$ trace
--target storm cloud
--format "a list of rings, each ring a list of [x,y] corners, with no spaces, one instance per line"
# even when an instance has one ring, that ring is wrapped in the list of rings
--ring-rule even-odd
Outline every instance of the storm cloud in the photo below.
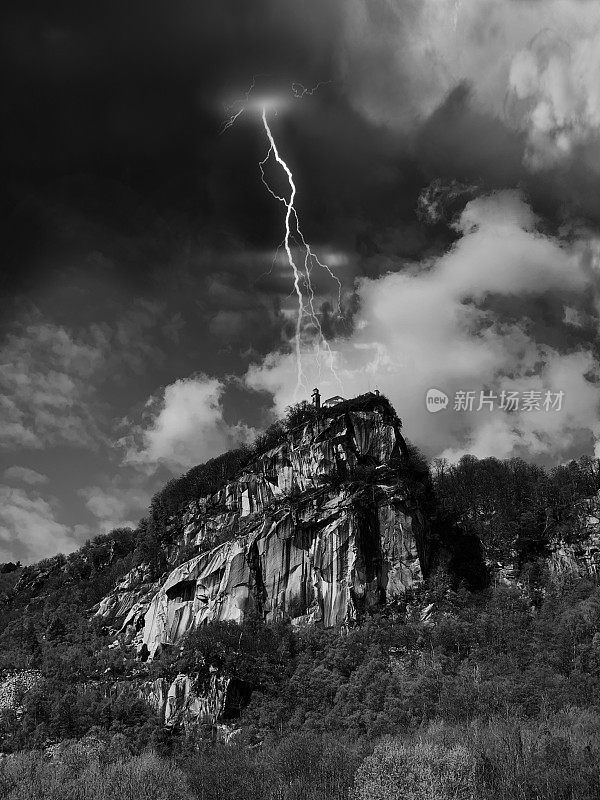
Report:
[[[598,438],[598,368],[600,183],[598,177],[600,9],[592,0],[289,0],[102,3],[91,9],[69,0],[58,5],[5,3],[0,12],[0,58],[4,79],[0,203],[2,249],[0,340],[3,420],[0,429],[0,463],[13,509],[3,522],[3,539],[23,558],[53,551],[37,539],[46,519],[59,548],[141,514],[152,491],[166,478],[249,437],[299,396],[292,355],[297,301],[281,243],[285,231],[281,205],[264,189],[258,164],[269,148],[256,108],[250,105],[225,132],[222,124],[249,96],[286,98],[268,119],[297,184],[297,208],[307,240],[341,281],[341,308],[337,309],[337,286],[323,270],[313,269],[314,305],[342,384],[337,382],[310,329],[303,336],[307,396],[317,382],[324,393],[352,395],[376,387],[388,392],[413,439],[434,456],[474,452],[555,460],[592,451]],[[447,391],[565,390],[565,408],[560,414],[427,414],[422,397],[431,385]],[[29,539],[17,548],[19,519]],[[279,176],[269,163],[268,178],[279,187]]]

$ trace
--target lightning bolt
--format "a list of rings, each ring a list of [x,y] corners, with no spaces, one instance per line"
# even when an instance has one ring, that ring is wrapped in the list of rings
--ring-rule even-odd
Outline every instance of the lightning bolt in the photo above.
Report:
[[[296,188],[291,171],[280,155],[269,125],[266,114],[266,107],[263,106],[261,117],[270,145],[269,151],[264,160],[260,162],[260,166],[262,179],[269,192],[278,200],[284,203],[286,207],[284,248],[293,273],[294,287],[298,300],[298,313],[296,321],[295,342],[297,372],[296,397],[300,388],[306,389],[302,365],[301,350],[301,337],[302,319],[306,312],[303,294],[300,287],[300,274],[296,265],[290,244],[291,234],[291,220],[295,210],[294,204],[296,193]],[[290,188],[290,195],[287,201],[273,192],[266,181],[264,174],[264,165],[272,153],[286,174]]]
[[[313,261],[327,272],[338,285],[338,311],[341,311],[341,283],[328,266],[321,261],[312,250],[301,229],[295,203],[297,190],[292,172],[285,160],[281,156],[267,118],[267,108],[263,105],[261,115],[262,123],[270,145],[267,155],[259,163],[262,181],[270,194],[285,206],[285,233],[283,244],[293,275],[294,288],[298,301],[298,311],[296,319],[295,345],[297,372],[295,398],[301,389],[306,390],[302,361],[302,328],[304,320],[307,316],[318,333],[318,341],[328,356],[329,368],[339,386],[343,389],[341,381],[335,369],[334,355],[325,336],[319,319],[314,307],[315,294],[311,279],[311,266]],[[266,178],[264,168],[271,155],[285,173],[290,191],[287,199],[277,194],[269,184]],[[291,245],[291,240],[300,241],[304,250],[304,263],[302,276],[295,261]],[[306,302],[301,287],[301,281],[305,285],[308,295]]]
[[[235,106],[239,106],[238,110],[230,114],[221,127],[220,134],[224,133],[235,124],[237,120],[246,109],[248,103],[251,95],[256,85],[257,78],[264,76],[267,73],[259,73],[253,76],[252,81],[248,89],[244,95],[244,99],[225,106],[225,111],[231,111]]]
[[[295,98],[300,99],[307,95],[311,96],[322,86],[332,83],[329,79],[328,81],[322,81],[316,84],[314,87],[310,88],[305,87],[302,83],[298,82],[293,82],[291,85],[291,91]]]
[[[337,311],[341,314],[341,282],[326,263],[320,260],[311,248],[302,231],[297,210],[295,205],[297,190],[292,171],[281,154],[269,123],[267,112],[267,104],[261,106],[261,120],[269,145],[269,149],[265,157],[259,163],[262,182],[270,195],[285,207],[284,226],[285,231],[283,240],[277,248],[274,261],[282,248],[285,252],[287,261],[293,275],[293,291],[297,299],[297,309],[294,339],[294,346],[296,366],[296,385],[294,395],[295,400],[300,391],[307,391],[302,360],[302,334],[306,326],[313,328],[316,334],[315,347],[319,372],[323,354],[328,359],[330,372],[343,392],[343,386],[335,368],[335,357],[324,334],[318,314],[315,308],[315,292],[311,277],[312,270],[315,265],[324,270],[337,285]],[[283,197],[275,191],[268,182],[265,172],[265,167],[272,157],[284,174],[290,192]],[[256,82],[256,75],[245,95],[245,101],[224,123],[221,132],[225,131],[233,125],[245,109]],[[291,89],[294,97],[299,98],[312,94],[328,80],[308,89],[299,83],[293,83]],[[297,264],[294,254],[294,249],[300,249],[304,252],[302,265]]]

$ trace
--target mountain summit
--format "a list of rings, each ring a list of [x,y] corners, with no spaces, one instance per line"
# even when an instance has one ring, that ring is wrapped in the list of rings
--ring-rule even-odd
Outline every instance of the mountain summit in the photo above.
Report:
[[[137,645],[143,658],[155,655],[162,646],[175,644],[188,630],[213,621],[242,621],[250,610],[269,623],[289,619],[296,625],[317,622],[333,627],[356,619],[364,612],[398,598],[425,578],[430,562],[430,535],[426,507],[429,490],[427,470],[421,468],[401,434],[401,422],[389,402],[381,394],[369,393],[351,400],[339,399],[320,408],[303,404],[300,419],[280,428],[274,441],[215,491],[191,500],[169,519],[168,528],[180,532],[182,546],[195,554],[158,581],[153,595],[139,568],[127,577],[101,603],[96,614],[115,624]]]

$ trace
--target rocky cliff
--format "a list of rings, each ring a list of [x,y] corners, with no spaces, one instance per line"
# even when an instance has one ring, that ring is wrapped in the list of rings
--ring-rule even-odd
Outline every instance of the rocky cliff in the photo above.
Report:
[[[573,526],[568,537],[556,536],[550,542],[548,563],[550,573],[558,576],[566,574],[597,580],[600,573],[600,491],[594,496],[580,501],[575,508],[575,516],[578,524]]]
[[[316,633],[259,623],[284,620],[297,628],[314,624],[331,627],[345,626],[390,603],[394,621],[419,619],[426,628],[446,618],[447,588],[479,589],[503,583],[521,591],[535,617],[548,587],[560,585],[563,575],[596,580],[600,570],[600,462],[593,473],[589,464],[555,475],[530,469],[522,462],[468,461],[449,475],[435,476],[435,502],[428,472],[402,437],[400,420],[385,399],[371,394],[318,411],[307,411],[301,423],[279,427],[251,452],[241,448],[191,470],[155,495],[148,518],[135,531],[119,530],[95,540],[68,557],[60,555],[31,566],[13,568],[0,613],[6,648],[0,675],[0,719],[31,728],[39,697],[46,693],[53,731],[59,730],[63,694],[72,687],[82,709],[119,707],[139,711],[142,698],[169,730],[193,729],[226,739],[235,733],[251,694],[255,699],[274,678],[285,685],[298,643],[315,640],[350,641],[358,631]],[[181,641],[187,632],[214,621],[239,622],[249,617],[247,626],[218,625]],[[404,667],[397,648],[390,663],[394,670]],[[277,654],[273,663],[264,657],[270,651]],[[89,653],[88,632],[96,650]],[[77,625],[66,625],[74,612]],[[426,591],[413,592],[423,581]],[[255,642],[267,637],[255,651]]]
[[[523,589],[532,588],[532,575],[527,573],[534,562],[537,567],[533,577],[533,583],[537,589],[543,589],[548,580],[560,582],[564,577],[581,578],[597,581],[600,574],[600,491],[591,496],[581,498],[568,506],[566,518],[562,520],[555,519],[551,509],[547,507],[542,535],[537,531],[538,543],[527,561],[519,551],[516,537],[506,539],[502,548],[495,547],[493,554],[486,552],[485,544],[482,549],[490,582],[494,585],[514,586]],[[481,519],[482,527],[488,521],[482,512]]]
[[[126,577],[98,608],[99,616],[115,616],[146,658],[162,646],[174,644],[190,629],[216,620],[240,622],[251,609],[268,622],[288,618],[295,624],[318,622],[331,627],[356,619],[362,612],[399,597],[424,578],[428,570],[430,541],[425,500],[425,476],[413,470],[396,414],[384,398],[371,394],[321,411],[283,435],[277,445],[254,460],[242,473],[210,496],[199,497],[181,510],[178,524],[185,544],[194,546],[198,554],[175,568],[155,586],[141,568]]]
[[[227,722],[238,718],[250,695],[250,688],[243,682],[229,676],[220,675],[215,668],[209,668],[209,679],[203,680],[200,675],[179,674],[171,681],[160,678],[142,684],[139,689],[139,695],[157,712],[166,728],[182,728],[187,730],[200,724],[220,725],[225,729]]]

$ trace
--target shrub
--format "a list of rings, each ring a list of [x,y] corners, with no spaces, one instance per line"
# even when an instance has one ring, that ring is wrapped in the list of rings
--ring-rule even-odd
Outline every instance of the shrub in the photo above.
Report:
[[[365,759],[356,774],[354,800],[446,800],[451,797],[455,800],[470,800],[475,797],[475,762],[470,752],[460,744],[448,747],[420,741],[408,744],[397,738],[387,738],[377,745],[372,755]]]
[[[478,796],[484,800],[511,800],[515,798],[554,800],[594,800],[600,796],[600,774],[598,740],[600,729],[600,717],[597,713],[576,709],[571,710],[537,720],[526,720],[516,717],[501,720],[494,719],[484,726],[475,726],[469,734],[470,747],[478,761]]]
[[[86,755],[78,742],[65,748],[59,757],[49,760],[38,752],[22,753],[8,757],[0,765],[0,796],[10,800],[118,800],[190,800],[191,790],[183,773],[173,762],[163,759],[151,752],[102,765],[97,757]]]

